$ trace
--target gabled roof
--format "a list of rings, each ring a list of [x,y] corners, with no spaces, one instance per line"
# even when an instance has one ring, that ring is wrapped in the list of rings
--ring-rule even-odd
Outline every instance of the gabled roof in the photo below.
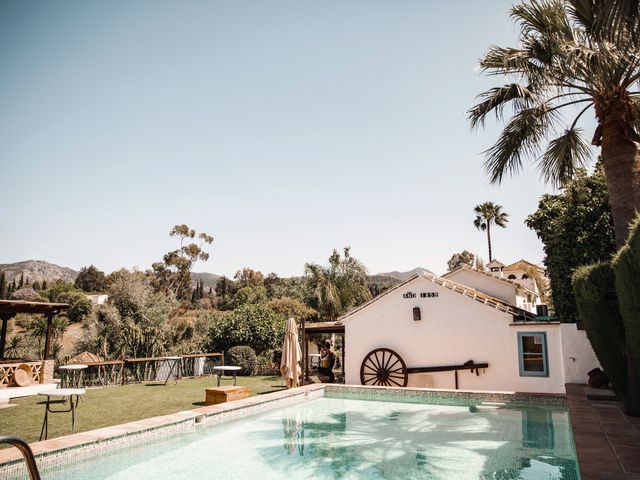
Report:
[[[545,271],[544,267],[541,266],[528,261],[523,259],[521,259],[511,264],[504,267],[505,272],[506,271],[513,270],[518,270],[520,265],[523,264],[534,268],[538,270],[543,272]]]
[[[486,266],[497,266],[504,267],[505,265],[501,262],[495,259],[493,259],[493,260],[487,263]]]
[[[417,274],[381,294],[367,302],[353,309],[338,319],[340,323],[349,317],[379,300],[383,297],[401,288],[419,278],[423,278],[450,290],[479,302],[480,303],[516,317],[529,318],[534,318],[533,314],[501,300],[476,290],[430,273],[426,273],[421,274]]]
[[[497,276],[490,272],[485,271],[474,268],[467,265],[462,265],[457,268],[453,270],[442,275],[443,278],[447,278],[452,275],[462,270],[474,272],[485,276],[493,279],[500,282],[505,282],[510,284],[514,286],[518,289],[532,294],[537,295],[534,291],[524,286],[519,283],[509,279]]]

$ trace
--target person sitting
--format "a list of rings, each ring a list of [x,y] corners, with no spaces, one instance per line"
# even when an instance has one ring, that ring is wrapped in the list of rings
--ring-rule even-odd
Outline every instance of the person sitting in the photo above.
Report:
[[[335,364],[336,359],[336,355],[332,348],[331,342],[327,340],[324,345],[320,352],[321,357],[320,360],[320,365],[318,368],[318,375],[324,377],[328,378],[328,383],[335,383],[335,377],[333,373],[333,369]]]

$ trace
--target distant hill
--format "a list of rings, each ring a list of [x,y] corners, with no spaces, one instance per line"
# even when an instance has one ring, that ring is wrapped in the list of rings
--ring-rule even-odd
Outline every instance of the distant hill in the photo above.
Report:
[[[218,281],[222,276],[216,274],[203,272],[191,272],[191,278],[195,285],[198,281],[202,281],[205,288],[215,288]]]
[[[78,272],[70,268],[60,266],[41,260],[29,260],[7,264],[0,264],[0,272],[5,272],[8,281],[10,282],[15,278],[18,282],[22,274],[31,283],[37,281],[41,283],[45,279],[48,284],[57,280],[62,280],[68,282],[73,282],[77,276]]]
[[[421,267],[417,267],[409,271],[404,272],[396,271],[381,273],[371,276],[374,277],[389,277],[396,280],[400,281],[404,281],[408,279],[414,275],[419,274],[425,273],[434,274],[429,270]]]

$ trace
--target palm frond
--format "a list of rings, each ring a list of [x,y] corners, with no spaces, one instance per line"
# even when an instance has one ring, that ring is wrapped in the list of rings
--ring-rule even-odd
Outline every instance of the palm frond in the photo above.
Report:
[[[539,169],[545,181],[559,187],[563,185],[572,178],[579,168],[584,168],[590,156],[590,151],[580,129],[574,126],[565,130],[563,134],[550,142],[547,149],[539,161]]]
[[[572,37],[572,30],[567,18],[563,2],[559,0],[530,0],[532,1],[513,6],[511,12],[511,17],[520,25],[523,36],[536,36],[561,35],[567,38]]]
[[[528,156],[536,157],[540,149],[540,144],[554,123],[557,118],[556,112],[551,111],[547,105],[541,105],[526,109],[513,116],[510,122],[506,125],[496,143],[486,151],[485,169],[490,176],[491,182],[500,183],[505,174],[515,174],[522,166],[523,159]]]
[[[525,86],[516,83],[512,83],[501,87],[496,87],[484,92],[476,97],[482,100],[468,112],[468,117],[470,121],[472,129],[484,126],[487,114],[494,112],[497,120],[501,120],[504,108],[509,102],[513,102],[514,109],[521,110],[530,106],[534,103],[537,97],[535,93]]]

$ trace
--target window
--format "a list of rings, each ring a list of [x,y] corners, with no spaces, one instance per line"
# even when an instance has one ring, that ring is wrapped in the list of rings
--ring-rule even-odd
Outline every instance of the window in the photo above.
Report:
[[[514,280],[517,279],[516,275],[510,274],[507,278],[510,280]]]
[[[547,346],[546,341],[546,333],[540,332],[518,332],[518,344],[519,360],[520,376],[548,376]]]

